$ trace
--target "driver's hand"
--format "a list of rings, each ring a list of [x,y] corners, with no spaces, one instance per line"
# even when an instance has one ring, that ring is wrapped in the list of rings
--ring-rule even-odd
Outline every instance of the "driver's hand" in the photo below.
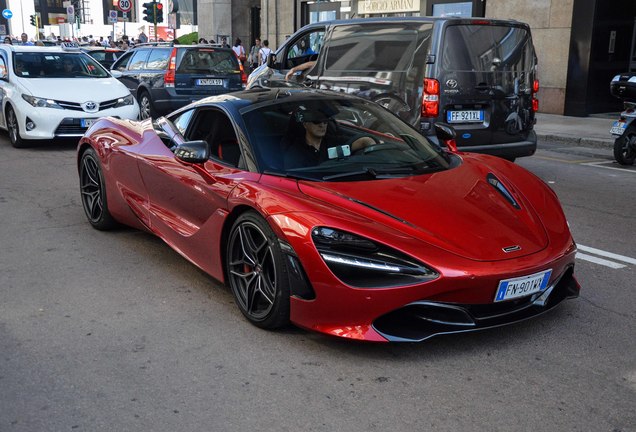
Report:
[[[296,71],[295,72],[294,68],[293,68],[289,70],[285,76],[285,80],[288,81],[293,76]]]
[[[351,144],[351,151],[354,152],[356,151],[378,143],[375,139],[369,136],[365,136],[357,139]]]

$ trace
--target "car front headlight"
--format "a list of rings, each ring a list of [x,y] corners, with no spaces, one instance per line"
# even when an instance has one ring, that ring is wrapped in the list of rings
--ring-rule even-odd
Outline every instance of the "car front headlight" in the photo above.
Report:
[[[438,273],[412,258],[398,251],[370,240],[347,232],[326,227],[317,227],[312,230],[312,239],[317,249],[327,266],[340,280],[354,287],[367,288],[380,288],[401,286],[419,283],[438,278]]]
[[[134,98],[132,94],[122,97],[118,98],[116,104],[115,102],[114,108],[122,107],[124,106],[133,105],[134,103]]]
[[[58,104],[54,100],[42,98],[37,97],[24,94],[22,94],[22,98],[34,107],[43,107],[59,109],[65,109]]]

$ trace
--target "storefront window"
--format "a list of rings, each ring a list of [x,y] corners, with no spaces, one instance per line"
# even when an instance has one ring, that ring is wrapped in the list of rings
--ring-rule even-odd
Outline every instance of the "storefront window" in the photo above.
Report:
[[[433,4],[433,16],[444,17],[469,17],[473,16],[472,6],[472,2],[458,2],[454,3]]]

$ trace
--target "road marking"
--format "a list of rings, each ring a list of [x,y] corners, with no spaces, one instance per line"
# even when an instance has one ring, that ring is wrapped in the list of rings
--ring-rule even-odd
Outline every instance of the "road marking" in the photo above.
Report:
[[[534,158],[538,159],[542,159],[544,160],[561,162],[569,164],[583,164],[585,165],[591,163],[602,163],[597,159],[573,160],[575,161],[565,159],[552,157],[535,155]]]
[[[579,252],[576,253],[576,258],[591,262],[597,264],[601,265],[615,269],[618,269],[626,267],[625,265],[617,263],[607,260]]]
[[[609,252],[587,246],[578,244],[578,249],[586,252],[613,259],[631,264],[636,264],[636,259],[629,257]]]
[[[607,169],[616,170],[624,172],[628,172],[634,174],[636,174],[636,170],[626,168],[622,168],[613,166],[604,166],[604,164],[614,164],[614,162],[611,162],[606,161],[602,162],[594,162],[582,163],[582,165],[595,167]]]

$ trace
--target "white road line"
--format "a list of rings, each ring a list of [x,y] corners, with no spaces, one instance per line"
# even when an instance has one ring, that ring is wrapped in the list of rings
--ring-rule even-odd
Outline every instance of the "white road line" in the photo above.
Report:
[[[636,171],[634,170],[629,169],[602,165],[604,164],[611,163],[613,162],[590,162],[588,163],[581,163],[581,165],[590,166],[608,169],[614,170],[618,170],[624,172],[628,172],[636,175]]]
[[[576,258],[584,260],[615,269],[618,269],[626,267],[625,265],[621,264],[611,261],[600,258],[595,257],[590,255],[579,252],[576,253]]]
[[[579,250],[601,256],[636,265],[636,259],[621,255],[609,252],[579,244],[576,244]]]

